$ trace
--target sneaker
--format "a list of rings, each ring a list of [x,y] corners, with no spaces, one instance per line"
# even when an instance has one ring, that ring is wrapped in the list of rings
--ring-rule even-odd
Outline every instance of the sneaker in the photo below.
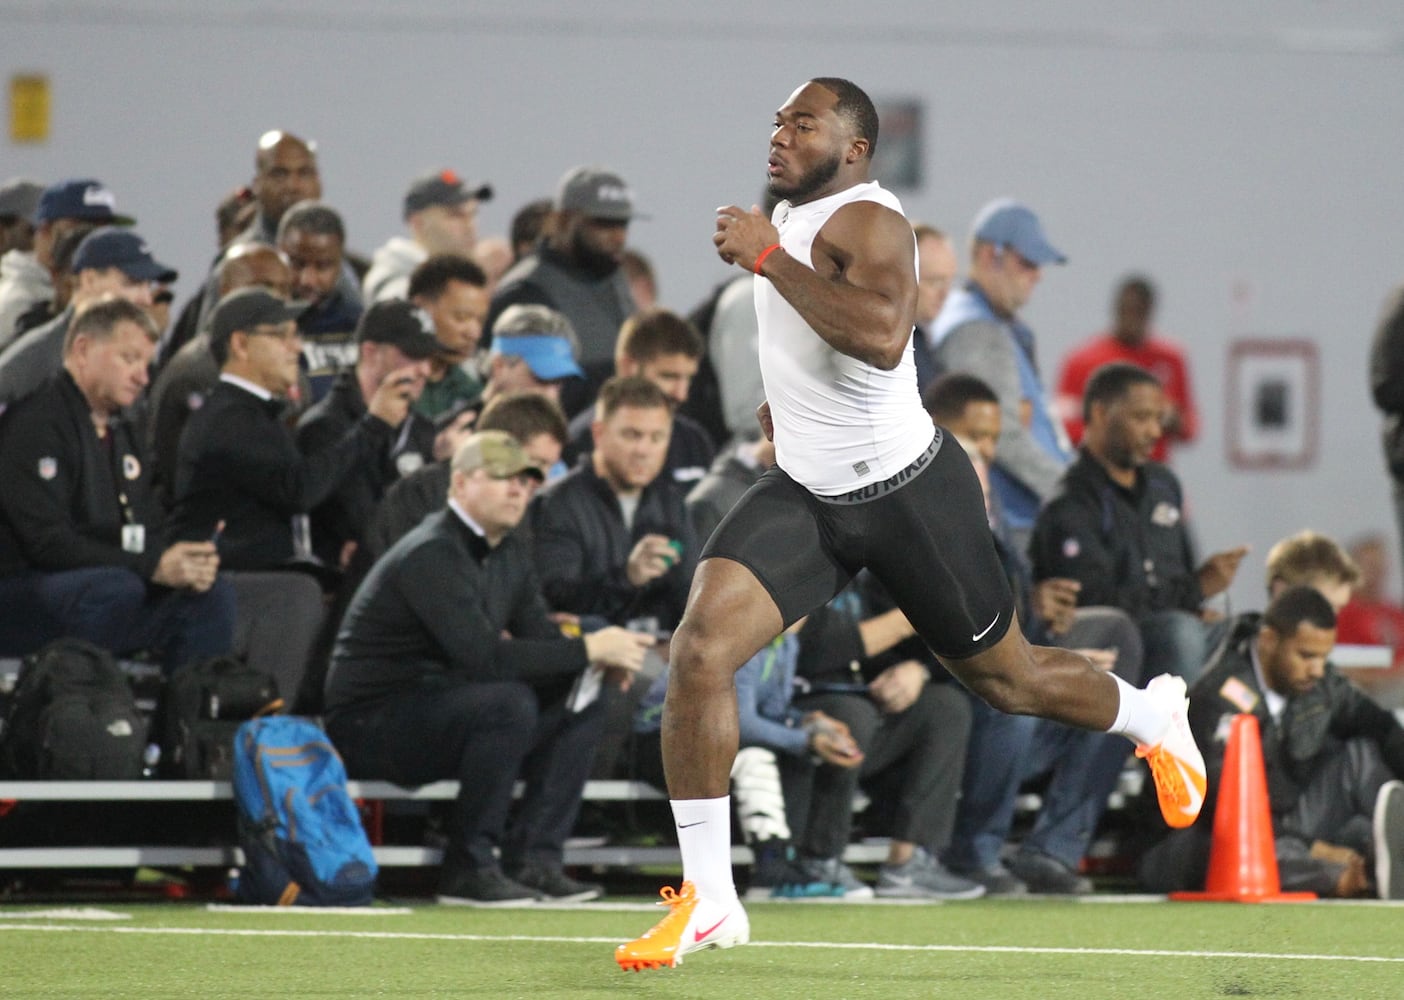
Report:
[[[539,895],[536,891],[510,879],[497,866],[483,869],[457,868],[448,873],[441,884],[436,900],[439,904],[481,907],[517,907],[531,905],[537,901]]]
[[[515,881],[529,889],[534,890],[543,901],[563,903],[582,902],[600,898],[604,893],[603,886],[593,883],[581,882],[570,877],[559,868],[536,865],[528,865],[514,873]]]
[[[1000,862],[995,862],[992,866],[981,868],[963,869],[950,865],[946,866],[948,871],[983,886],[987,896],[1019,896],[1028,894],[1028,886]]]
[[[874,898],[874,891],[871,886],[859,879],[852,869],[839,858],[824,859],[804,857],[797,862],[800,869],[810,881],[824,882],[832,888],[831,895],[840,896],[847,901],[870,899]]]
[[[1379,898],[1383,900],[1404,899],[1404,782],[1392,780],[1382,785],[1377,796],[1373,812],[1373,838],[1375,861],[1375,881]]]
[[[743,897],[745,901],[756,901],[831,897],[842,894],[842,889],[811,875],[796,862],[792,847],[787,846],[767,850],[759,846],[756,852],[757,859],[752,868],[750,883]]]
[[[1032,893],[1054,895],[1088,895],[1094,890],[1091,880],[1073,870],[1058,859],[1039,851],[1021,850],[1009,857],[1008,868]]]
[[[950,873],[922,847],[916,847],[910,859],[900,865],[883,864],[879,870],[879,876],[875,891],[878,897],[893,898],[974,899],[986,894],[985,886]]]
[[[1166,823],[1173,828],[1186,828],[1194,823],[1204,803],[1207,785],[1203,758],[1196,744],[1188,723],[1188,702],[1184,679],[1173,675],[1163,674],[1152,679],[1144,690],[1170,712],[1171,721],[1159,743],[1152,746],[1137,746],[1136,755],[1148,761],[1155,784],[1160,807]]]
[[[661,905],[669,906],[669,913],[641,937],[618,946],[615,953],[616,961],[625,972],[680,966],[685,955],[708,948],[729,948],[749,942],[749,923],[747,915],[739,900],[723,904],[699,897],[691,881],[684,881],[679,892],[665,886],[661,891]]]

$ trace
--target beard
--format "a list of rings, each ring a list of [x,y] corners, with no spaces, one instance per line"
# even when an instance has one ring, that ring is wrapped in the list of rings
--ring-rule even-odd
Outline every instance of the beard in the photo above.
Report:
[[[786,185],[776,177],[769,180],[768,189],[773,194],[792,203],[802,202],[829,183],[836,176],[842,161],[842,155],[836,152],[831,158],[817,163],[791,184]]]
[[[620,262],[611,254],[602,252],[590,245],[582,233],[578,231],[573,234],[571,241],[572,256],[577,266],[593,279],[602,279],[608,277],[620,268]]]

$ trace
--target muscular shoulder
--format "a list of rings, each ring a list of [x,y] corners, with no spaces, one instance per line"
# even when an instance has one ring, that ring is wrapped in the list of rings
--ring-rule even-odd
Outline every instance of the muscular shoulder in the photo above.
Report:
[[[822,226],[814,241],[814,251],[843,268],[856,259],[878,256],[887,259],[906,261],[913,258],[914,238],[910,224],[902,214],[887,206],[871,200],[857,200],[839,207]]]

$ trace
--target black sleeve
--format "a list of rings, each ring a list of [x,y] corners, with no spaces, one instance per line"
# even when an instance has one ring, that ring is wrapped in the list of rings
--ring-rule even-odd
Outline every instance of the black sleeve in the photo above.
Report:
[[[583,521],[585,516],[579,509],[579,498],[557,491],[539,495],[533,499],[530,510],[535,562],[545,598],[551,608],[578,614],[597,614],[614,621],[630,606],[639,590],[628,580],[626,564],[612,565],[586,542],[587,533],[594,529]]]
[[[1077,580],[1081,585],[1077,603],[1083,607],[1103,605],[1128,608],[1127,596],[1118,584],[1117,554],[1109,540],[1102,536],[1099,513],[1077,498],[1063,494],[1048,503],[1038,514],[1029,548],[1034,579],[1067,578]]]

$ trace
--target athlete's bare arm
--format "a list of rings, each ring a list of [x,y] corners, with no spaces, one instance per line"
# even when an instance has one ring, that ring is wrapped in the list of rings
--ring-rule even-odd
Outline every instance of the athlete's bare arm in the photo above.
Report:
[[[887,371],[899,364],[914,326],[916,287],[912,227],[900,214],[874,202],[856,201],[839,208],[821,229],[812,246],[813,267],[792,258],[780,248],[765,256],[761,272],[833,349]],[[766,248],[779,242],[779,232],[757,208],[747,212],[733,205],[718,209],[717,230],[713,240],[722,259],[753,271],[756,259]]]

